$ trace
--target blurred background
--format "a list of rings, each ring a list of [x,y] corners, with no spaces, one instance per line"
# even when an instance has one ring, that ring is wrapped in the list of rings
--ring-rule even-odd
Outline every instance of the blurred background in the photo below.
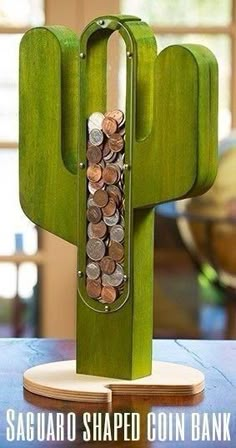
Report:
[[[219,68],[219,140],[226,139],[236,124],[236,0],[133,0],[100,0],[0,0],[0,232],[0,337],[75,337],[76,259],[76,248],[52,235],[35,227],[24,215],[19,204],[18,195],[18,62],[19,44],[23,33],[30,27],[53,24],[64,24],[79,33],[89,21],[99,15],[120,13],[136,15],[149,23],[156,35],[159,51],[173,43],[198,43],[209,47],[217,57]],[[232,133],[221,145],[220,169],[215,187],[203,199],[160,207],[156,211],[155,250],[154,337],[217,338],[236,338],[236,295],[235,291],[236,257],[236,238],[235,234],[236,212],[235,154],[236,138]],[[125,93],[125,68],[124,43],[115,34],[110,40],[108,51],[108,108],[119,107],[124,109]]]

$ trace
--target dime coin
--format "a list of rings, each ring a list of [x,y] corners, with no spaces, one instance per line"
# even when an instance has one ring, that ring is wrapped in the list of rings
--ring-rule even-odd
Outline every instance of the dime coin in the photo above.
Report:
[[[90,133],[89,134],[89,140],[91,144],[97,146],[101,145],[104,139],[104,135],[102,131],[99,129],[92,129]]]
[[[94,200],[95,204],[99,207],[103,207],[107,206],[109,200],[109,196],[106,190],[100,190],[102,189],[98,190],[94,193]]]
[[[110,286],[103,286],[102,290],[101,291],[101,298],[100,302],[103,303],[109,303],[109,304],[114,302],[115,301],[117,297],[117,293],[116,289]]]
[[[89,239],[87,243],[86,250],[87,254],[90,259],[94,261],[98,261],[102,259],[104,257],[105,253],[105,247],[104,242],[99,239],[95,238],[91,239]]]
[[[119,286],[123,283],[124,274],[123,267],[119,264],[117,264],[114,273],[108,276],[110,278],[105,278],[110,286],[118,287]]]
[[[124,113],[120,110],[116,109],[106,113],[105,116],[106,117],[110,117],[114,119],[117,123],[120,126],[122,123],[124,119]]]
[[[95,223],[99,223],[100,220],[101,222],[102,214],[101,209],[99,207],[95,206],[92,206],[87,209],[87,217],[88,221],[95,224]]]
[[[89,279],[93,280],[97,280],[99,278],[100,274],[100,267],[98,263],[94,262],[91,262],[87,264],[86,270],[86,274]]]
[[[118,181],[119,177],[119,172],[116,166],[114,165],[109,165],[105,167],[103,171],[103,180],[104,180],[106,184],[114,184]]]
[[[115,214],[116,210],[116,203],[114,199],[113,198],[109,198],[109,196],[108,195],[109,200],[106,206],[102,208],[103,217],[104,216],[109,217]]]
[[[110,236],[111,240],[113,240],[119,243],[123,241],[124,239],[124,228],[120,225],[116,225],[112,227],[111,226],[110,232]]]
[[[87,279],[86,286],[87,293],[89,297],[96,299],[100,298],[101,292],[101,282],[98,280],[93,280]]]
[[[95,224],[91,223],[91,235],[93,235],[92,238],[97,238],[101,239],[105,238],[105,237],[107,233],[107,227],[105,223],[101,220],[99,223]]]
[[[116,265],[115,261],[110,257],[109,256],[104,256],[100,262],[101,271],[105,274],[111,275],[109,274],[111,274],[115,271]]]
[[[109,141],[109,146],[111,150],[115,152],[119,152],[123,149],[124,145],[124,140],[122,136],[118,133],[114,133],[110,138]]]
[[[91,145],[88,149],[87,152],[87,158],[89,162],[93,164],[97,164],[101,161],[102,157],[102,149],[101,151],[100,147]]]
[[[111,243],[108,249],[108,253],[111,258],[112,258],[117,262],[123,260],[124,256],[124,246],[121,244],[115,241],[111,241]]]
[[[108,136],[112,135],[112,134],[116,133],[118,126],[116,120],[110,117],[105,117],[102,124],[102,129],[104,133]]]
[[[101,179],[102,175],[102,170],[101,166],[97,164],[93,164],[93,165],[88,166],[87,171],[87,178],[92,182],[97,182]]]
[[[102,123],[104,119],[104,115],[102,113],[98,112],[95,112],[91,114],[88,120],[88,125],[89,131],[93,130],[94,129],[102,129]]]
[[[103,218],[106,225],[110,227],[111,226],[113,226],[119,222],[120,216],[119,212],[120,211],[116,210],[115,214],[109,217],[108,216],[104,216]]]

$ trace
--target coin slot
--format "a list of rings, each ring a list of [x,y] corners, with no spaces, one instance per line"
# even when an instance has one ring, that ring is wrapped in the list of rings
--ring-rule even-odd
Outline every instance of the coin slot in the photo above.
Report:
[[[120,109],[124,111],[126,106],[126,45],[123,39],[118,31],[114,31],[111,35],[108,41],[107,48],[107,99],[106,110],[112,110],[118,107]]]

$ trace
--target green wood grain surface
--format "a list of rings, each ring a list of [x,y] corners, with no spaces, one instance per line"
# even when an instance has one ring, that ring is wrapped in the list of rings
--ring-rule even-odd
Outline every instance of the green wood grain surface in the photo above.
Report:
[[[149,26],[136,17],[124,16],[105,16],[92,21],[85,29],[79,41],[75,34],[63,27],[33,29],[26,34],[21,45],[20,74],[20,180],[21,202],[26,213],[37,224],[71,242],[78,245],[78,270],[84,273],[86,265],[86,184],[86,121],[92,112],[106,110],[107,43],[111,34],[118,30],[125,42],[127,53],[125,163],[130,167],[125,173],[125,257],[124,268],[128,278],[122,295],[105,314],[104,305],[87,297],[85,285],[85,274],[78,279],[77,322],[77,372],[130,379],[148,375],[151,369],[152,309],[153,292],[154,206],[162,202],[203,193],[211,186],[216,172],[217,156],[217,63],[211,52],[204,47],[193,45],[175,45],[167,48],[158,55],[154,35]]]

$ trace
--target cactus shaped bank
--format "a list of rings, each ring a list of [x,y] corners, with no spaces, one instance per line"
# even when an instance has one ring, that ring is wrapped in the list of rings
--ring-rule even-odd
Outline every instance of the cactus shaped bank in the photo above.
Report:
[[[137,17],[129,16],[104,16],[93,20],[85,29],[80,37],[68,28],[61,26],[42,27],[29,30],[22,39],[20,51],[20,201],[25,212],[34,223],[78,247],[77,348],[77,373],[129,379],[147,376],[151,373],[152,359],[154,218],[154,207],[163,202],[203,194],[212,184],[216,173],[217,147],[217,66],[215,57],[207,48],[197,45],[173,45],[157,53],[156,41],[151,28]],[[124,270],[125,280],[122,292],[115,302],[107,306],[103,303],[88,296],[86,289],[86,260],[87,226],[86,213],[88,196],[86,175],[87,121],[90,115],[96,111],[105,112],[107,97],[106,75],[107,71],[107,46],[110,35],[118,30],[126,45],[126,135],[124,157],[125,209]]]

